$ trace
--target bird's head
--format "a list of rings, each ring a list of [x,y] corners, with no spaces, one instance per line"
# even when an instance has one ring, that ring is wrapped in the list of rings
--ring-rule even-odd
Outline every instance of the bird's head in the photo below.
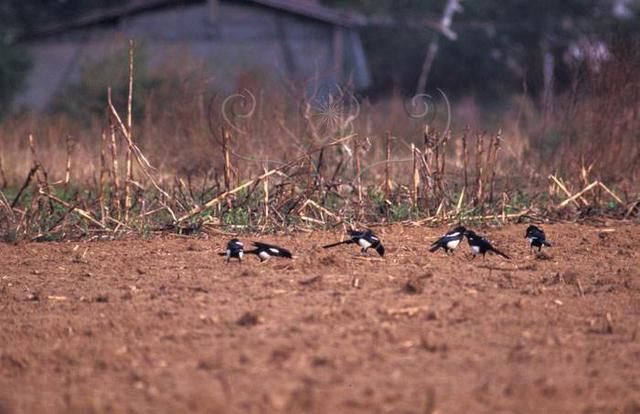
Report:
[[[537,226],[533,225],[529,225],[526,230],[525,237],[526,238],[532,233],[538,231],[542,231]]]
[[[466,230],[464,233],[465,236],[469,239],[476,239],[480,237],[474,232],[475,231],[470,230]]]

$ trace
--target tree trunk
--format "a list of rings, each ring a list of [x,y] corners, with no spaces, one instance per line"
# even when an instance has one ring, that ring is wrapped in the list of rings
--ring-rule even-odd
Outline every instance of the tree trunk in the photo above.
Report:
[[[435,33],[429,45],[426,57],[423,63],[416,91],[416,95],[425,93],[427,82],[431,69],[439,48],[440,33],[451,40],[455,40],[457,36],[450,28],[452,21],[453,14],[456,12],[461,12],[462,8],[460,4],[461,0],[448,0],[441,19],[439,31]]]

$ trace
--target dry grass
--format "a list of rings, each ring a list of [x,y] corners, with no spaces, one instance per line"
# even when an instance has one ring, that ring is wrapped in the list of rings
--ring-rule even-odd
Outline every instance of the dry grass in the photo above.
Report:
[[[588,132],[579,136],[600,137],[599,148],[586,138],[576,141],[570,132],[575,123],[564,123],[567,136],[557,147],[553,157],[542,160],[534,156],[540,131],[521,121],[524,113],[533,118],[524,98],[517,103],[517,115],[508,114],[497,131],[487,132],[465,126],[464,107],[454,108],[452,130],[441,111],[435,119],[429,112],[416,116],[398,96],[377,104],[359,100],[347,90],[338,88],[325,98],[299,92],[310,88],[253,86],[234,95],[208,95],[200,82],[185,82],[179,95],[172,100],[148,98],[142,118],[132,120],[130,92],[125,116],[109,101],[104,103],[106,116],[82,127],[63,117],[16,116],[1,124],[0,186],[0,230],[5,240],[44,240],[71,237],[109,237],[162,230],[185,232],[213,229],[228,231],[289,229],[321,226],[379,224],[395,221],[425,223],[482,220],[504,221],[526,217],[609,212],[629,216],[637,215],[638,204],[630,184],[637,173],[638,142],[627,138],[637,122],[637,94],[620,101],[610,95],[619,92],[614,86],[599,86],[606,91],[580,99],[572,108],[575,119],[590,121]],[[618,117],[598,112],[617,102]],[[592,183],[598,182],[578,196],[573,194]],[[608,71],[625,71],[623,66],[604,69]],[[608,135],[624,138],[612,142]]]

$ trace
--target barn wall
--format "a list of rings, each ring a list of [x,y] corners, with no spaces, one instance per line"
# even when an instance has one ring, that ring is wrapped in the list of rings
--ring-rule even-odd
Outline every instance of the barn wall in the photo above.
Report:
[[[56,92],[80,76],[80,68],[87,62],[100,60],[126,48],[128,39],[133,38],[143,49],[150,68],[180,70],[190,65],[209,70],[219,86],[232,90],[238,73],[245,71],[262,72],[264,77],[275,79],[294,77],[302,81],[318,77],[334,80],[362,69],[354,65],[359,39],[356,32],[346,29],[347,36],[341,36],[342,42],[339,49],[343,57],[336,63],[335,26],[258,6],[227,3],[220,3],[215,9],[205,3],[154,10],[121,19],[115,24],[95,25],[89,28],[72,31],[28,44],[35,65],[28,79],[28,90],[18,98],[16,105],[43,110]],[[359,81],[368,80],[365,66],[364,77],[360,76]],[[340,61],[348,67],[339,67]]]

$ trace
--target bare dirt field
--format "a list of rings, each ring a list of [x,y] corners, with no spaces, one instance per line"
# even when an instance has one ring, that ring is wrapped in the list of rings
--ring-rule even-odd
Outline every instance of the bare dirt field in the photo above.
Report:
[[[298,257],[259,263],[255,255],[228,265],[215,253],[223,249],[228,237],[184,238],[175,236],[150,240],[0,245],[0,413],[125,413],[150,412],[257,413],[640,413],[640,225],[621,222],[603,222],[596,225],[550,224],[543,227],[554,244],[545,257],[532,257],[524,239],[524,225],[477,229],[513,257],[510,261],[494,256],[469,260],[467,242],[452,256],[427,252],[427,246],[446,229],[394,226],[376,229],[388,248],[385,259],[359,257],[353,245],[323,251],[318,246],[341,238],[337,231],[258,238],[291,248]]]

